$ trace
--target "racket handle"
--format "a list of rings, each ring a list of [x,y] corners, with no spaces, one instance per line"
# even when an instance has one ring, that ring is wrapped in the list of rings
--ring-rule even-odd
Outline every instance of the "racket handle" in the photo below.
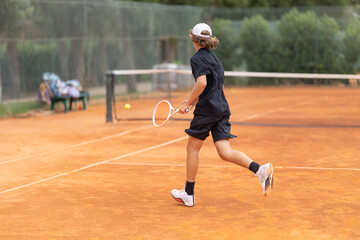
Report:
[[[180,109],[177,109],[177,111],[176,109],[174,113],[176,113],[180,111]],[[189,111],[189,109],[186,109],[185,112],[188,113]]]

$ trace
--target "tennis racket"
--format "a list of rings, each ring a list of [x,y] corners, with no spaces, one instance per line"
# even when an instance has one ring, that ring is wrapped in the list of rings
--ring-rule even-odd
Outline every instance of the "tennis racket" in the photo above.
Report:
[[[153,118],[152,118],[154,126],[158,127],[162,126],[174,115],[179,112],[179,109],[175,109],[168,100],[162,100],[158,102],[154,109],[153,114]],[[186,112],[190,111],[188,110],[190,109],[186,109]]]

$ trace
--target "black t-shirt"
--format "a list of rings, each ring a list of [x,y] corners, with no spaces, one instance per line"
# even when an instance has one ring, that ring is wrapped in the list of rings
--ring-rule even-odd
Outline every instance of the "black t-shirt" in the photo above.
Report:
[[[200,48],[192,57],[190,61],[191,66],[193,75],[195,80],[202,75],[206,75],[207,83],[206,87],[199,97],[199,101],[193,114],[197,114],[207,116],[222,116],[231,115],[228,103],[226,99],[223,90],[224,78],[224,69],[220,61],[213,52],[206,48]]]

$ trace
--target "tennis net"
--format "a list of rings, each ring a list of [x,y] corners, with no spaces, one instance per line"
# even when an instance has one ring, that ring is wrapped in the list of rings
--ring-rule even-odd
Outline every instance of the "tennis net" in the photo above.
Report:
[[[360,127],[360,75],[330,74],[284,73],[225,71],[225,86],[224,90],[232,113],[230,121],[234,124],[305,127]],[[151,120],[152,111],[158,101],[164,98],[173,102],[174,107],[178,107],[189,94],[194,82],[191,71],[186,69],[152,69],[150,70],[115,70],[107,72],[107,103],[106,122],[112,122],[114,118],[119,121],[124,120]],[[128,102],[133,102],[136,108],[129,110],[121,106]],[[192,115],[179,115],[174,120],[190,120]]]

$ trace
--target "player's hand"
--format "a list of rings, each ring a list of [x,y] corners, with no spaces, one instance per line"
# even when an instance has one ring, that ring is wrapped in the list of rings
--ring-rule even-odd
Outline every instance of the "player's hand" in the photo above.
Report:
[[[189,105],[186,100],[184,101],[183,102],[179,109],[179,113],[181,114],[185,114],[189,112]]]

